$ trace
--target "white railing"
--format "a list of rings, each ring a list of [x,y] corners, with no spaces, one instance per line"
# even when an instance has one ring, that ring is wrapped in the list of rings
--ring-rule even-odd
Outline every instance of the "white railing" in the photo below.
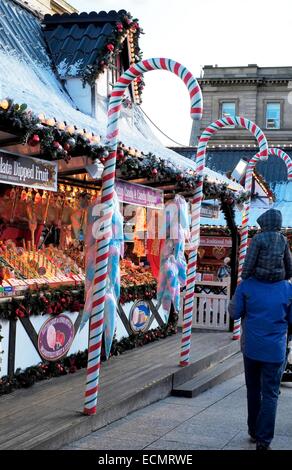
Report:
[[[196,289],[193,314],[193,328],[227,331],[229,330],[229,321],[230,319],[228,311],[228,305],[230,298],[230,279],[222,282],[220,281],[196,281]],[[181,308],[183,305],[184,293],[183,291],[182,297]],[[181,319],[180,317],[179,326],[181,323]]]

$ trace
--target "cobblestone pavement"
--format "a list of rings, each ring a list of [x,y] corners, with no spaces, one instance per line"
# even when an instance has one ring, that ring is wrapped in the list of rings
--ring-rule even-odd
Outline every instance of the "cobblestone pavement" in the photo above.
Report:
[[[250,443],[247,436],[246,417],[246,395],[243,374],[221,384],[193,399],[173,397],[169,397],[130,414],[125,418],[119,420],[65,447],[66,450],[80,449],[85,450],[126,450],[130,449],[175,450],[198,450],[202,449],[243,450],[250,450],[255,449],[255,445]],[[287,383],[282,385],[279,399],[275,435],[272,445],[273,450],[292,450],[292,383]]]

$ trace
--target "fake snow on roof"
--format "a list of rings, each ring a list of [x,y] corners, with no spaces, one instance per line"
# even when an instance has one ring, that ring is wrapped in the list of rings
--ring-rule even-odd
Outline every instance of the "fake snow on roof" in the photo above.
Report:
[[[292,181],[284,183],[277,183],[271,188],[275,195],[276,199],[274,203],[269,205],[268,203],[264,204],[258,200],[252,201],[250,214],[249,225],[251,227],[258,226],[257,221],[258,218],[262,213],[271,208],[273,208],[281,211],[283,220],[283,228],[292,228]],[[201,219],[201,225],[209,225],[226,226],[226,222],[224,216],[221,211],[218,219],[204,218]],[[236,222],[237,226],[241,226],[242,220],[242,216],[240,211],[236,209]]]
[[[71,77],[77,76],[79,71],[82,69],[83,61],[84,60],[80,59],[75,63],[73,64],[69,64],[67,60],[65,59],[59,63],[57,67],[57,71],[60,77],[60,78],[64,78],[68,76],[73,76]]]
[[[11,98],[20,103],[25,102],[36,114],[43,113],[48,117],[52,117],[88,130],[100,135],[105,141],[107,117],[107,99],[99,97],[98,102],[98,115],[96,119],[82,113],[75,108],[71,99],[56,78],[51,69],[33,61],[22,61],[16,54],[0,52],[0,62],[2,70],[5,70],[5,74],[1,74],[0,81],[0,99],[7,97]],[[183,169],[195,169],[195,163],[189,159],[182,156],[164,147],[153,134],[138,107],[133,107],[130,113],[128,109],[122,110],[120,122],[120,140],[128,146],[136,148],[145,153],[151,152],[175,165]],[[242,190],[241,186],[232,182],[224,176],[206,168],[205,172],[210,182],[224,182],[234,189]]]
[[[6,0],[0,0],[0,64],[1,68],[0,81],[0,99],[10,98],[19,103],[26,103],[30,109],[37,114],[43,113],[48,117],[53,117],[60,121],[64,121],[100,135],[105,141],[107,118],[107,99],[99,97],[98,102],[98,110],[96,120],[77,110],[65,89],[57,79],[51,67],[51,61],[47,52],[42,29],[38,20],[27,11],[13,2]],[[125,109],[121,112],[120,127],[120,139],[125,145],[136,148],[145,153],[151,152],[183,170],[189,168],[195,170],[195,163],[188,159],[164,147],[156,138],[142,116],[139,108],[133,106],[132,110]],[[77,61],[68,63],[64,60],[59,65],[59,73],[65,75],[69,73],[74,76],[83,63]],[[224,182],[234,189],[242,190],[241,186],[206,168],[205,173],[210,181],[217,182]]]

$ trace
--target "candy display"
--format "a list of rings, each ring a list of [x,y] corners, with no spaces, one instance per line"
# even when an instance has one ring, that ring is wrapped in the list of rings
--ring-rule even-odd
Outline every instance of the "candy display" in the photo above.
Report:
[[[156,285],[156,281],[153,276],[150,270],[143,267],[135,265],[134,263],[129,260],[121,260],[120,264],[121,272],[121,287],[126,288],[133,286],[150,285]]]
[[[85,279],[81,268],[71,258],[55,247],[50,246],[38,251],[26,249],[17,246],[12,240],[8,240],[0,245],[0,279],[3,285],[7,287],[9,285],[13,287],[15,292],[21,291],[29,287],[33,288],[40,284],[62,285],[72,285]],[[29,248],[31,247],[29,242]]]

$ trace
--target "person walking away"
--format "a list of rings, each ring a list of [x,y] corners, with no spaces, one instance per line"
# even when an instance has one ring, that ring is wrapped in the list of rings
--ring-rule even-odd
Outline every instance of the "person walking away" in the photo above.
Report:
[[[288,324],[292,325],[292,284],[285,280],[276,282],[262,281],[253,277],[241,282],[238,286],[232,300],[229,305],[230,316],[235,320],[241,318],[242,323],[241,349],[243,354],[246,386],[247,390],[248,423],[248,431],[252,441],[256,443],[256,450],[270,450],[270,444],[274,436],[276,412],[280,385],[286,353],[287,332]]]

